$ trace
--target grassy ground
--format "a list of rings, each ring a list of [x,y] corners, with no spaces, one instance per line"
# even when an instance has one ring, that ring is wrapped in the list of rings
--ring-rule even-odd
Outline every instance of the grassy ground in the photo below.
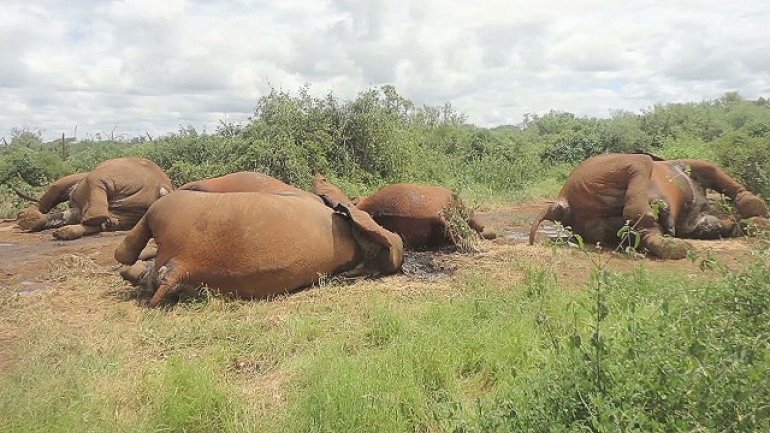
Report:
[[[758,431],[769,428],[767,373],[770,369],[770,267],[767,247],[758,241],[741,262],[754,264],[743,273],[719,267],[719,261],[703,260],[673,268],[635,258],[556,247],[494,244],[478,255],[441,255],[443,267],[457,269],[452,277],[423,280],[404,275],[373,281],[326,285],[271,301],[245,302],[210,296],[192,298],[163,310],[148,310],[136,302],[136,291],[82,258],[78,266],[58,266],[55,258],[48,276],[55,290],[40,296],[19,297],[3,290],[0,302],[0,432],[58,431],[176,431],[199,432],[246,431],[632,431]]]

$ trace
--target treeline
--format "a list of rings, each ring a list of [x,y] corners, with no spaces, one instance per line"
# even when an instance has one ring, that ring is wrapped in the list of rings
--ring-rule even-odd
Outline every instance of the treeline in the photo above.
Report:
[[[40,187],[66,173],[90,169],[105,159],[133,155],[149,157],[165,169],[177,184],[242,170],[260,171],[307,189],[315,172],[322,172],[355,194],[392,182],[426,182],[443,184],[457,189],[505,194],[553,174],[554,167],[570,167],[593,155],[608,152],[625,152],[641,149],[669,158],[689,157],[713,160],[765,196],[770,198],[770,100],[747,101],[737,93],[728,93],[717,100],[683,104],[657,105],[641,113],[615,112],[607,119],[580,117],[568,112],[552,111],[543,115],[526,115],[522,123],[489,129],[472,125],[450,105],[420,107],[398,94],[391,85],[362,92],[354,100],[343,100],[330,94],[323,98],[312,97],[304,87],[295,95],[275,89],[257,101],[253,117],[243,124],[221,122],[214,132],[199,132],[190,126],[160,138],[139,137],[129,140],[92,139],[82,140],[65,139],[44,143],[36,131],[13,130],[10,142],[0,150],[0,182],[19,188]]]

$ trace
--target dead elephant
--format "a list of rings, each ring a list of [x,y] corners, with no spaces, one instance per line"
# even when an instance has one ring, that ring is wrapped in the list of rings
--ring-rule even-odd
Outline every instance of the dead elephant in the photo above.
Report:
[[[28,231],[37,231],[53,228],[60,228],[52,233],[54,237],[61,240],[69,240],[104,231],[128,230],[136,224],[153,202],[173,190],[171,181],[161,168],[148,159],[134,157],[106,160],[89,172],[72,174],[55,181],[33,207],[22,210],[18,215],[17,224],[21,229]],[[62,212],[50,212],[54,207],[65,201],[69,201],[70,208]]]
[[[264,298],[296,290],[315,283],[324,276],[342,274],[347,276],[384,275],[398,272],[403,262],[403,245],[400,237],[376,224],[366,213],[346,204],[326,198],[328,206],[302,194],[277,194],[253,192],[215,194],[184,190],[175,192],[157,201],[115,250],[115,260],[126,265],[134,265],[150,238],[154,238],[158,246],[153,275],[157,278],[158,287],[148,305],[154,308],[183,284],[207,286],[245,298]]]
[[[540,213],[532,224],[529,241],[532,245],[538,225],[544,220],[560,222],[582,236],[586,242],[618,244],[618,231],[627,224],[640,234],[642,245],[654,255],[662,258],[679,259],[684,258],[691,246],[675,238],[711,239],[731,236],[740,232],[734,220],[717,215],[706,198],[705,190],[709,189],[724,194],[732,200],[740,217],[767,226],[767,207],[764,201],[712,163],[693,159],[665,160],[645,154],[605,154],[588,159],[576,167],[568,178],[557,199]]]

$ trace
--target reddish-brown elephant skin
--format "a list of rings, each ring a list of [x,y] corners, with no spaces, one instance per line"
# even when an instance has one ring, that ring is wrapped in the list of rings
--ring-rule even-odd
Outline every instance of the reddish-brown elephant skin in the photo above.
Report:
[[[37,231],[49,228],[63,227],[53,232],[54,237],[61,240],[75,239],[87,235],[104,231],[128,230],[136,224],[154,201],[173,190],[171,181],[161,168],[148,159],[134,157],[106,160],[91,171],[66,176],[54,182],[38,201],[36,207],[26,209],[20,212],[17,223],[22,230]],[[63,212],[50,212],[55,206],[68,200],[70,208]]]
[[[732,199],[741,218],[753,218],[766,225],[767,207],[763,200],[750,192],[741,184],[711,162],[693,159],[663,160],[644,154],[606,154],[593,157],[578,165],[570,175],[556,200],[541,212],[532,224],[529,242],[533,243],[537,228],[543,220],[555,221],[571,227],[574,233],[581,235],[586,242],[618,243],[618,232],[628,221],[641,235],[643,244],[652,254],[663,258],[680,259],[685,257],[690,245],[670,238],[710,239],[731,236],[740,231],[733,218],[718,217],[706,199],[705,190],[709,189],[723,194]]]
[[[183,190],[189,190],[205,192],[225,193],[230,192],[260,192],[277,194],[302,195],[322,203],[322,200],[316,195],[287,184],[269,175],[257,172],[249,172],[243,171],[229,174],[219,177],[187,183],[178,189]]]
[[[143,218],[127,235],[115,252],[115,260],[126,265],[134,264],[150,238],[154,238],[158,248],[154,268],[158,287],[148,305],[154,308],[181,285],[204,285],[245,298],[264,298],[296,290],[313,284],[322,277],[343,273],[347,276],[384,275],[398,272],[403,262],[403,245],[399,237],[376,224],[366,213],[349,206],[329,200],[329,206],[300,194],[293,195],[250,192],[215,194],[185,190],[174,192],[153,204]]]
[[[443,213],[453,205],[463,206],[452,190],[440,186],[404,183],[386,185],[372,194],[359,200],[356,204],[357,208],[368,213],[379,224],[402,237],[406,247],[410,249],[429,249],[458,244],[451,234],[448,222]],[[349,201],[345,193],[321,175],[316,175],[314,182],[316,194],[325,194]],[[475,217],[471,216],[467,221],[470,226],[484,237],[490,239],[496,237],[493,231],[486,229]],[[473,213],[468,208],[467,213]]]

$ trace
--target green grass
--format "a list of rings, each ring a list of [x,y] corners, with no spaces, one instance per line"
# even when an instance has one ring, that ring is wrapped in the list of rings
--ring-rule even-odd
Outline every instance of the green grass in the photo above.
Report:
[[[424,285],[416,292],[398,284],[409,284],[405,278],[325,287],[267,302],[232,301],[215,296],[188,301],[167,310],[149,311],[113,296],[125,289],[117,280],[69,277],[64,286],[71,288],[38,302],[4,297],[0,311],[5,329],[16,330],[0,382],[0,430],[4,432],[87,431],[165,432],[295,431],[299,432],[528,431],[766,431],[770,426],[770,391],[766,385],[770,362],[770,269],[767,250],[760,250],[755,263],[739,274],[725,269],[716,277],[690,277],[674,272],[651,272],[642,263],[631,272],[604,272],[598,268],[583,290],[566,289],[546,267],[527,267],[519,283],[476,272],[463,273],[444,285]]]

